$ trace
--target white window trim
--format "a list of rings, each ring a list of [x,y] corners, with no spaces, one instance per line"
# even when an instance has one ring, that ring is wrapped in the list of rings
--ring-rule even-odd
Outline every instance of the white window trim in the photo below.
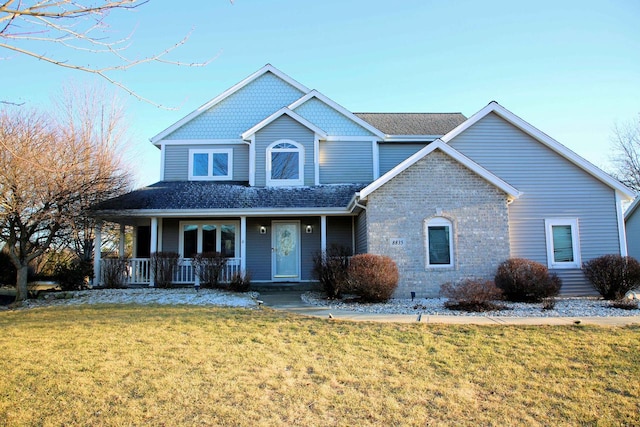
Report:
[[[579,231],[577,218],[554,218],[550,219],[545,219],[545,233],[546,237],[547,259],[548,268],[553,269],[558,269],[581,268],[581,261]],[[554,253],[552,227],[555,226],[567,226],[567,225],[571,226],[572,241],[573,257],[574,261],[570,262],[554,262]]]
[[[229,148],[227,149],[189,149],[188,170],[188,179],[192,181],[216,181],[233,180],[233,149]],[[208,154],[208,172],[207,176],[193,176],[193,159],[195,154]],[[217,154],[226,154],[228,159],[227,175],[213,176],[213,157]]]
[[[234,258],[239,258],[240,246],[240,223],[237,221],[179,221],[179,244],[178,248],[180,257],[184,259],[184,225],[197,225],[197,253],[202,253],[202,234],[204,225],[212,225],[216,227],[216,251],[220,253],[221,249],[222,234],[220,231],[222,225],[232,225],[236,227],[235,240],[235,249]]]
[[[425,221],[425,232],[426,264],[427,268],[433,269],[448,268],[453,268],[455,264],[454,241],[454,229],[452,221],[449,220],[443,217],[433,217]],[[445,226],[449,227],[449,242],[450,264],[430,264],[429,245],[429,226]]]
[[[305,153],[304,146],[301,144],[292,140],[282,139],[274,142],[267,147],[266,152],[266,186],[300,186],[304,185],[304,169]],[[272,165],[272,153],[275,146],[284,143],[293,145],[297,148],[279,149],[275,152],[298,152],[298,165],[299,179],[271,179]]]

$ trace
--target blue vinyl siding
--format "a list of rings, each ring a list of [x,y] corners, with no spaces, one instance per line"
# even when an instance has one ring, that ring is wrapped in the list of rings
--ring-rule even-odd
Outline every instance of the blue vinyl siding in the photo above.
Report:
[[[233,149],[233,181],[249,181],[249,146],[246,144],[195,144],[193,145],[169,145],[165,146],[164,180],[169,181],[188,181],[189,149]]]
[[[640,260],[640,206],[631,215],[626,222],[627,239],[628,255]]]
[[[313,123],[319,127],[330,135],[349,136],[371,136],[374,134],[336,110],[326,104],[322,101],[316,98],[312,98],[295,109],[296,113]]]
[[[265,186],[266,182],[266,149],[272,143],[279,140],[286,139],[292,140],[304,146],[305,153],[304,170],[304,185],[311,186],[315,184],[314,153],[314,141],[315,133],[288,116],[283,115],[256,133],[255,138],[255,186]]]
[[[379,149],[379,158],[380,176],[381,176],[418,151],[426,146],[428,144],[426,143],[382,143],[378,145]]]
[[[525,194],[509,206],[511,256],[531,259],[547,265],[546,242],[544,222],[545,218],[577,218],[582,262],[607,253],[620,253],[614,190],[604,184],[550,149],[494,114],[490,114],[452,140],[449,144]],[[563,279],[563,295],[594,293],[579,269],[556,269],[556,273]]]
[[[373,165],[372,142],[368,141],[321,141],[319,146],[320,162],[320,184],[353,183],[369,183],[373,181]]]

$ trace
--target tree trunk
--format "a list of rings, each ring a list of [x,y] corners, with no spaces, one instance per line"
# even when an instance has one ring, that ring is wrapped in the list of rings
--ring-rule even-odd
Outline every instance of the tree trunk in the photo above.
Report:
[[[24,300],[28,299],[28,290],[27,286],[28,272],[28,266],[22,266],[17,269],[16,292],[16,302],[24,301]]]

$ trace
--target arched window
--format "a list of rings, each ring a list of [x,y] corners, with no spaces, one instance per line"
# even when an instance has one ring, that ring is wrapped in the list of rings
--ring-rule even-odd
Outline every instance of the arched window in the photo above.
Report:
[[[426,241],[427,257],[426,261],[427,267],[439,268],[440,267],[452,267],[454,263],[453,238],[453,227],[451,221],[442,217],[435,217],[426,221]]]
[[[266,152],[266,184],[272,186],[277,186],[304,185],[304,147],[300,144],[294,141],[288,140],[279,140],[268,146]]]

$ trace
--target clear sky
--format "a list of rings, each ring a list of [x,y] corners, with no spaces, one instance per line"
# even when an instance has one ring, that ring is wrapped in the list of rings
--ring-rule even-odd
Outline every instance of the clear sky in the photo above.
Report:
[[[218,55],[217,59],[205,68],[178,67],[160,64],[145,65],[113,75],[144,96],[164,105],[180,107],[179,111],[165,111],[122,94],[127,103],[134,142],[139,186],[157,181],[159,176],[159,151],[149,143],[148,139],[269,62],[307,87],[314,88],[354,112],[460,112],[469,116],[494,100],[598,166],[610,168],[612,126],[618,122],[630,121],[640,113],[640,0],[471,1],[285,0],[216,0],[180,2],[153,0],[131,13],[114,13],[106,20],[115,39],[134,31],[129,55],[140,56],[163,50],[193,30],[187,43],[172,54],[173,60],[200,61]],[[68,81],[98,81],[91,77],[7,52],[0,52],[0,99],[41,106]],[[71,52],[68,59],[90,64],[89,56]]]

